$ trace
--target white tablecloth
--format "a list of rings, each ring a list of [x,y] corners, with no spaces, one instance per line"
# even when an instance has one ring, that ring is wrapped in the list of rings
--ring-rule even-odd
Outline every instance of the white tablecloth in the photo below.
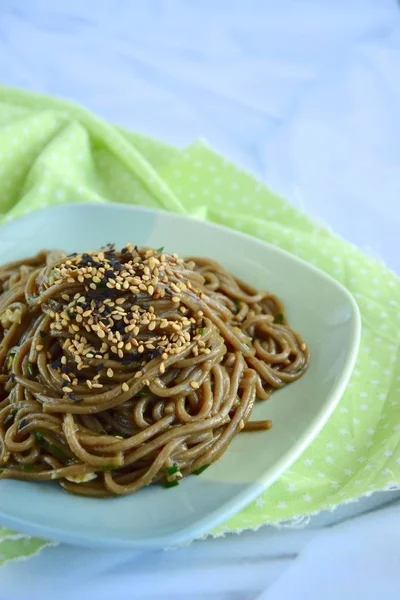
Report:
[[[0,7],[0,80],[5,83],[74,98],[106,118],[129,127],[183,146],[201,135],[222,152],[248,168],[291,201],[329,224],[333,229],[400,272],[399,232],[400,228],[400,12],[395,0],[310,0],[306,1],[230,0],[177,0],[127,1],[36,0],[32,2],[2,0]],[[376,598],[378,584],[383,598],[392,598],[395,559],[399,561],[395,508],[385,514],[375,513],[360,525],[355,521],[330,534],[323,526],[393,499],[394,495],[380,495],[313,520],[310,527],[301,531],[278,531],[269,529],[203,542],[172,553],[132,554],[92,552],[62,546],[49,549],[28,562],[10,564],[0,571],[0,600],[35,598],[80,598],[101,600],[119,594],[129,598],[251,599],[268,587],[267,600],[286,597],[309,598]],[[324,572],[330,556],[338,556],[344,543],[353,550],[340,563],[336,589],[329,579],[309,575]],[[377,522],[384,524],[389,542],[382,543],[385,553],[376,547]],[[383,559],[375,570],[369,567],[377,552]],[[366,579],[370,595],[361,586],[359,574],[362,570]],[[327,586],[337,594],[329,597]]]

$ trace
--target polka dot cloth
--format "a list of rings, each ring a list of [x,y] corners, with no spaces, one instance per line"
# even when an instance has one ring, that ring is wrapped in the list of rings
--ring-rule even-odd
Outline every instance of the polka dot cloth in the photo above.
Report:
[[[384,266],[343,241],[274,194],[248,174],[210,150],[203,142],[196,142],[184,152],[137,134],[120,130],[102,121],[84,109],[67,102],[0,87],[0,211],[3,222],[55,203],[80,201],[132,203],[189,214],[245,232],[276,245],[312,263],[335,277],[354,294],[362,313],[363,331],[357,364],[348,387],[338,407],[320,434],[295,465],[254,502],[211,533],[216,535],[272,523],[297,524],[307,516],[378,490],[392,490],[400,487],[400,364],[399,356],[400,328],[400,280]],[[7,559],[36,552],[45,542],[0,529],[0,564]]]

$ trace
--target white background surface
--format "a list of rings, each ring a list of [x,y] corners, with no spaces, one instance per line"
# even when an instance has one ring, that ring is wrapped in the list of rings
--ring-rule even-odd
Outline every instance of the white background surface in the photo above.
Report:
[[[188,144],[202,134],[219,150],[251,170],[273,188],[400,273],[400,12],[395,0],[310,0],[306,1],[220,0],[85,1],[75,0],[2,0],[0,7],[0,80],[4,83],[69,97],[82,103],[109,120],[180,145]],[[50,548],[31,561],[9,564],[0,571],[0,600],[35,598],[80,598],[101,600],[119,596],[130,598],[253,599],[268,587],[264,600],[279,598],[340,598],[352,600],[395,597],[400,561],[399,507],[393,507],[328,530],[321,527],[393,498],[387,494],[312,520],[311,527],[301,531],[278,531],[268,528],[222,539],[200,542],[172,553],[132,554],[92,552],[64,547]]]

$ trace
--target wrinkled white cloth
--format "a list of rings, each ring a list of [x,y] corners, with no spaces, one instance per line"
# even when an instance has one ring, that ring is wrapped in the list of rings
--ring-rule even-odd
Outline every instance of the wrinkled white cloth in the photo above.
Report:
[[[183,146],[201,135],[220,151],[247,168],[298,206],[329,224],[335,231],[400,271],[399,235],[400,223],[400,76],[400,12],[396,0],[204,0],[197,2],[190,0],[70,0],[23,2],[19,0],[2,0],[0,8],[0,82],[75,99],[113,122]],[[95,552],[63,546],[48,549],[30,561],[7,564],[0,572],[0,600],[53,599],[101,600],[119,596],[136,599],[251,600],[268,588],[267,599],[338,598],[349,600],[374,598],[391,599],[396,575],[399,512],[389,512],[318,534],[327,519],[312,519],[310,529],[299,531],[262,530],[194,544],[175,552],[133,553]],[[351,516],[387,498],[379,495],[329,515],[329,521]],[[342,557],[333,582],[324,578],[331,555]],[[358,596],[353,585],[363,573],[365,596]]]
[[[312,600],[378,600],[398,600],[400,592],[400,515],[399,506],[368,514],[319,533],[309,544],[304,547],[297,559],[273,585],[256,600],[279,600],[292,598]]]

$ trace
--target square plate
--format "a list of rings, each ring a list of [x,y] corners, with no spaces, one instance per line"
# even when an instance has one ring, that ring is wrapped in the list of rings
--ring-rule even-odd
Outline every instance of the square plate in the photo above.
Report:
[[[345,288],[327,275],[292,255],[256,239],[219,226],[168,213],[121,205],[67,204],[37,212],[2,227],[0,231],[1,263],[33,254],[42,248],[60,248],[70,252],[97,248],[111,241],[121,246],[128,242],[156,247],[165,246],[167,251],[187,255],[207,256],[218,260],[229,270],[258,289],[269,289],[283,300],[290,325],[301,334],[310,347],[311,359],[309,370],[301,379],[274,393],[270,401],[257,403],[252,417],[273,420],[273,430],[237,435],[220,460],[198,477],[187,477],[178,488],[166,489],[153,485],[129,496],[109,499],[96,499],[69,495],[56,485],[4,480],[0,482],[0,523],[4,526],[45,538],[92,547],[158,548],[179,544],[203,535],[253,500],[296,460],[321,429],[341,397],[353,369],[360,339],[360,315],[354,299]]]

